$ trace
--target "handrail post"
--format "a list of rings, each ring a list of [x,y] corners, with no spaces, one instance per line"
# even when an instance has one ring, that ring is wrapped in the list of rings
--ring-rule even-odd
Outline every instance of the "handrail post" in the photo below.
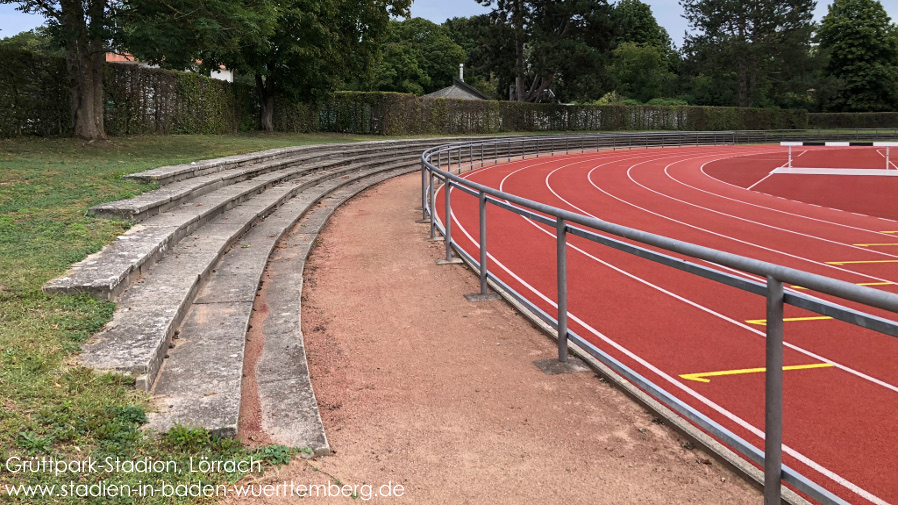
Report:
[[[421,222],[426,221],[427,217],[427,201],[426,197],[427,187],[427,168],[425,162],[422,157],[421,170],[421,203],[422,215]]]
[[[764,489],[765,505],[781,505],[783,408],[783,338],[784,292],[783,283],[769,275],[767,281],[766,361],[765,408],[765,449],[764,456],[765,484]]]
[[[487,274],[487,241],[486,218],[486,206],[487,202],[485,193],[481,191],[479,195],[480,237],[479,241],[480,253],[480,295],[488,295]]]
[[[558,296],[557,305],[558,311],[557,316],[558,328],[557,332],[558,338],[558,358],[560,362],[566,363],[568,360],[568,334],[567,291],[566,233],[566,220],[557,217],[556,224],[557,250],[557,278]]]
[[[445,262],[452,262],[453,258],[451,244],[451,203],[450,201],[451,197],[452,181],[447,176],[446,180],[445,207],[444,237],[445,241]]]
[[[429,240],[435,240],[436,235],[435,202],[435,186],[434,188],[435,178],[434,171],[431,169],[429,177],[429,198],[430,220],[430,233]]]

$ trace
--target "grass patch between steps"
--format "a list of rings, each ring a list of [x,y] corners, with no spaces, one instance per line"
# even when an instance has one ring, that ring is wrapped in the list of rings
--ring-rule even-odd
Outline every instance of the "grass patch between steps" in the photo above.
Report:
[[[129,380],[118,376],[96,374],[75,364],[80,345],[112,318],[114,304],[82,296],[43,295],[40,286],[65,271],[69,265],[100,249],[131,226],[126,221],[91,218],[85,213],[90,206],[137,195],[156,186],[121,179],[122,175],[161,166],[293,145],[385,139],[346,135],[246,134],[217,136],[183,135],[115,138],[108,142],[88,143],[79,140],[29,138],[0,140],[0,503],[192,503],[212,500],[162,497],[98,498],[8,495],[6,485],[93,485],[103,481],[108,485],[169,484],[219,484],[239,481],[246,472],[189,473],[189,458],[234,461],[262,460],[268,464],[283,464],[293,453],[283,448],[246,449],[236,440],[219,439],[201,430],[178,428],[163,436],[150,435],[139,429],[151,404],[149,395],[135,390]],[[86,461],[89,456],[96,460],[140,461],[146,459],[177,463],[180,471],[91,473],[11,472],[7,463],[29,458]]]

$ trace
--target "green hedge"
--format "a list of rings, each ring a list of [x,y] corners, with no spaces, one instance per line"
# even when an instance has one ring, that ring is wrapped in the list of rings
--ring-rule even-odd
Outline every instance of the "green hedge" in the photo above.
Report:
[[[46,136],[66,135],[71,132],[71,114],[65,69],[64,59],[47,57],[23,50],[0,46],[0,62],[4,63],[0,77],[0,138],[31,134]]]
[[[898,128],[898,112],[883,112],[879,113],[817,113],[809,114],[809,127],[820,129],[833,129],[848,128],[855,129]]]
[[[750,129],[755,130],[805,128],[809,117],[806,111],[713,107],[665,106],[577,106],[415,97],[409,94],[342,92],[321,103],[299,103],[284,99],[276,100],[274,123],[276,130],[295,132],[335,132],[382,135],[429,135],[542,131],[714,130]],[[107,135],[190,133],[224,133],[259,129],[259,103],[253,86],[228,83],[192,73],[153,69],[131,64],[106,65],[105,80],[106,105],[105,122]],[[0,57],[7,65],[0,77],[0,138],[28,134],[45,135],[68,135],[72,130],[64,59],[41,56],[20,50],[0,47]],[[881,113],[855,116],[886,117]]]
[[[487,133],[541,131],[692,130],[712,131],[740,129],[760,130],[805,128],[807,124],[807,111],[716,107],[667,106],[578,106],[415,97],[411,95],[395,93],[347,93],[338,93],[329,101],[319,104],[301,104],[280,100],[276,102],[275,125],[276,130],[299,132],[325,131],[361,134],[401,135]]]
[[[114,136],[138,134],[195,133],[229,133],[242,126],[253,113],[252,105],[246,105],[246,96],[237,92],[230,83],[205,77],[194,73],[148,68],[132,64],[107,64],[105,68],[104,85],[106,104],[104,120],[107,134]],[[0,47],[0,60],[7,65],[0,77],[0,138],[29,134],[47,136],[72,134],[71,113],[64,58],[39,55],[17,49]]]

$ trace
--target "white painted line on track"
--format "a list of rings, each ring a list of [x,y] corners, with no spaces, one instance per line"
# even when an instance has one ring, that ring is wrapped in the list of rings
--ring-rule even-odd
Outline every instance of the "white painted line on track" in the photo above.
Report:
[[[764,177],[747,188],[745,189],[750,190],[758,185],[776,173],[772,170],[769,174]]]
[[[885,282],[892,282],[891,280],[881,278],[866,274],[861,273],[835,265],[831,265],[800,256],[745,240],[740,239],[679,220],[637,205],[624,199],[611,194],[597,185],[593,179],[593,170],[587,174],[587,179],[593,187],[605,194],[625,204],[653,215],[682,225],[700,231],[722,238],[770,252],[823,267],[830,268],[854,275],[856,275],[878,281]],[[657,193],[633,180],[628,169],[628,176],[632,182],[654,193]],[[643,163],[654,160],[648,160]]]
[[[611,339],[569,311],[569,317],[595,336],[629,357],[669,383],[688,394],[760,438],[764,440],[764,432],[728,410],[683,384],[615,341]],[[878,505],[889,505],[885,501],[784,444],[782,450],[816,471],[858,495]],[[748,330],[763,336],[764,333],[664,289],[604,261],[569,243],[568,247],[590,258],[595,261],[666,294],[695,307],[707,311]],[[489,259],[538,297],[557,310],[557,304],[544,294],[532,286],[488,252]],[[460,221],[456,217],[454,212],[450,211],[452,219],[476,249],[478,244]],[[845,370],[851,369],[787,343],[789,347]],[[553,233],[531,220],[521,216],[525,221],[549,236],[556,237]],[[503,191],[504,182],[511,176],[529,167],[524,167],[507,174],[498,188]]]
[[[695,208],[696,208],[717,214],[726,217],[792,234],[841,246],[847,247],[852,249],[873,252],[871,249],[858,247],[847,243],[829,239],[822,237],[785,228],[749,219],[709,208],[680,199],[659,191],[654,190],[638,182],[633,178],[628,169],[628,175],[631,181],[643,188],[654,193]],[[669,170],[671,166],[680,162],[676,162],[670,164],[665,167],[664,172],[668,179],[691,188],[691,186],[680,181],[671,175]],[[888,253],[881,251],[874,251],[883,256],[898,258],[898,255]]]
[[[596,260],[622,273],[651,287],[658,289],[707,313],[724,320],[765,338],[766,334],[759,330],[695,302],[671,293],[645,280],[630,274],[600,260]],[[823,357],[813,352],[792,344],[787,343],[783,344],[810,357],[830,363],[846,372],[898,393],[898,387],[847,366],[838,363],[828,358]],[[553,194],[568,205],[587,216],[597,217],[561,197],[551,186],[548,180],[559,168],[549,174],[546,178],[546,185]],[[591,177],[592,171],[590,171],[590,182],[592,182]],[[596,186],[600,191],[607,193]]]
[[[713,195],[723,199],[740,203],[800,218],[834,225],[864,232],[879,234],[879,231],[859,227],[804,215],[750,202],[736,198],[726,196],[710,191],[706,190],[678,181],[682,184],[707,194]],[[705,171],[705,166],[713,161],[704,164],[700,167],[700,171],[708,178],[729,186],[745,191],[746,189],[714,177],[709,174]],[[841,212],[847,212],[842,209],[820,206],[815,204],[815,206],[829,209]],[[786,199],[782,197],[765,193],[760,193],[765,195],[781,199]],[[807,203],[794,200],[788,200],[793,202],[805,205],[813,205]]]

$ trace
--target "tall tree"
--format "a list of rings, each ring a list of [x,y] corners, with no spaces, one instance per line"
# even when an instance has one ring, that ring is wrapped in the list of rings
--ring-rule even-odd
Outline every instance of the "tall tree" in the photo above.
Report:
[[[0,0],[2,4],[18,3],[17,9],[27,13],[38,13],[46,18],[50,29],[58,38],[64,50],[70,91],[70,103],[75,135],[83,139],[94,140],[106,139],[103,121],[103,66],[105,62],[106,42],[112,38],[114,3],[104,0],[65,0],[53,1],[31,0]]]
[[[631,42],[624,42],[614,49],[612,62],[608,70],[610,77],[614,82],[617,91],[624,96],[644,102],[657,98],[669,96],[676,76],[668,70],[667,54],[660,48],[653,45],[642,45]]]
[[[622,95],[644,102],[654,99],[672,95],[676,80],[675,72],[679,65],[679,56],[666,30],[659,25],[653,14],[650,6],[638,0],[621,0],[613,7],[611,18],[615,33],[612,43],[614,48],[608,72],[616,90]]]
[[[230,46],[236,39],[235,34],[255,33],[263,31],[255,10],[246,7],[242,0],[207,0],[203,2],[180,0],[157,2],[150,0],[0,0],[0,4],[18,4],[17,9],[27,13],[40,14],[47,19],[48,32],[64,50],[70,94],[70,104],[75,136],[89,140],[105,140],[103,71],[106,52],[113,48],[133,48],[145,58],[169,64],[193,61],[193,55],[214,43]],[[255,8],[264,0],[253,0]]]
[[[610,8],[605,0],[480,0],[481,4],[492,7],[491,19],[510,27],[514,34],[514,64],[515,82],[512,94],[515,100],[533,102],[547,100],[550,86],[557,85],[560,96],[573,99],[592,92],[599,86],[605,59],[612,35],[609,17]]]
[[[466,54],[463,48],[451,40],[445,27],[421,18],[413,18],[403,21],[390,21],[389,29],[384,37],[383,54],[375,69],[375,88],[384,91],[396,91],[420,94],[434,91],[452,84],[453,77],[457,74],[459,65],[465,61]]]
[[[794,77],[788,79],[790,69],[807,67],[803,60],[808,57],[813,26],[812,17],[816,2],[812,0],[759,0],[748,2],[741,0],[679,0],[694,34],[686,37],[684,48],[688,64],[697,75],[723,82],[731,82],[734,87],[735,103],[720,103],[716,105],[756,106],[765,104],[771,92],[784,92],[784,88],[805,86],[806,82]],[[772,77],[777,75],[784,77],[775,89]]]
[[[826,69],[827,76],[835,78],[838,83],[836,92],[826,105],[831,110],[854,112],[885,111],[898,110],[898,29],[893,25],[881,3],[875,0],[834,0],[823,20],[819,32],[820,49],[828,52],[829,60]]]
[[[465,80],[485,93],[497,98],[507,98],[509,89],[515,81],[515,46],[513,28],[492,18],[486,14],[476,16],[448,19],[443,25],[446,29],[451,40],[463,48],[466,54],[465,67]]]
[[[202,67],[218,69],[220,55],[237,51],[246,46],[263,43],[273,31],[276,19],[275,4],[273,0],[177,0],[125,0],[117,12],[117,22],[121,29],[114,41],[120,48],[129,52],[142,61],[177,70],[183,70],[195,67],[198,59],[202,59]]]
[[[616,33],[613,42],[615,46],[626,42],[657,47],[666,50],[672,48],[673,44],[667,31],[657,23],[650,6],[639,0],[620,0],[613,8],[611,16]]]
[[[273,33],[259,42],[245,45],[236,51],[214,56],[215,60],[253,76],[260,102],[260,121],[264,131],[272,131],[276,97],[304,100],[321,99],[345,82],[361,76],[358,80],[364,82],[370,81],[373,64],[380,49],[381,38],[387,29],[391,16],[407,16],[411,0],[274,0],[277,17]]]

